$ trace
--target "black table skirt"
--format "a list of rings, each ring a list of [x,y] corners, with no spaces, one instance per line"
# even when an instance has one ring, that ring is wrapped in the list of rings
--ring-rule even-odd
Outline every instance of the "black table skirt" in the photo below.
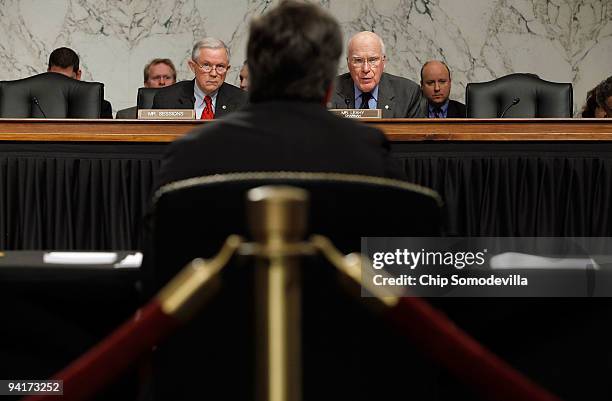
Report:
[[[612,217],[610,212],[612,188],[612,143],[485,143],[466,142],[461,143],[434,143],[396,144],[393,148],[393,156],[398,159],[410,181],[436,189],[445,201],[448,234],[464,236],[612,236]]]
[[[392,144],[392,154],[402,165],[410,181],[436,189],[445,200],[448,219],[447,231],[451,234],[466,236],[612,236],[612,217],[609,210],[612,203],[612,143],[542,142],[482,143],[476,142],[429,142],[399,143]],[[142,218],[148,208],[154,185],[154,177],[167,144],[105,143],[21,143],[3,142],[0,147],[0,249],[24,250],[32,249],[84,250],[141,249]]]
[[[158,169],[165,144],[130,144],[78,143],[56,144],[28,143],[1,143],[0,149],[0,248],[15,250],[39,249],[82,250],[140,249],[141,219],[148,207],[154,184],[154,175]]]

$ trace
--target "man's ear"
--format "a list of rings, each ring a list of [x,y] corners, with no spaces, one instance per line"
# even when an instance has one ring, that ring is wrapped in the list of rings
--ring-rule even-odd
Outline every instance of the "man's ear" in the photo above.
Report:
[[[80,69],[76,72],[75,77],[76,80],[81,80],[82,70]]]
[[[196,70],[197,66],[195,62],[191,59],[190,58],[187,62],[189,69],[195,74],[196,74]]]

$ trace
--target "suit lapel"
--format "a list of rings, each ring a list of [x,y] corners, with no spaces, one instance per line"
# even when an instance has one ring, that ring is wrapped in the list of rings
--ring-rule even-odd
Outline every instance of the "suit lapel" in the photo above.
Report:
[[[354,84],[350,74],[345,74],[339,81],[339,86],[337,90],[337,94],[344,103],[345,104],[339,104],[337,108],[346,108],[355,109],[355,97]]]
[[[190,81],[184,81],[187,83],[181,86],[181,92],[180,96],[178,100],[181,105],[189,106],[185,108],[189,108],[193,109],[195,104],[194,87],[195,83],[195,79]]]
[[[226,99],[226,92],[225,88],[226,86],[225,81],[220,87],[218,91],[215,106],[215,118],[220,117],[227,113],[227,108],[229,107],[228,102],[231,99]]]
[[[377,107],[382,110],[382,118],[391,118],[395,116],[395,112],[393,106],[393,100],[395,97],[395,92],[393,88],[389,82],[385,73],[383,73],[380,80],[379,87]]]

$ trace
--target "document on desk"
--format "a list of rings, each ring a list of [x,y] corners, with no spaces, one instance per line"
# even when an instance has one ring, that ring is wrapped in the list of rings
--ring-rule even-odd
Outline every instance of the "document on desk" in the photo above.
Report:
[[[117,253],[113,252],[46,252],[43,256],[43,262],[51,264],[79,264],[94,265],[99,264],[101,265],[114,263],[117,259]]]
[[[113,267],[118,268],[138,268],[140,267],[142,263],[143,255],[141,252],[135,252],[137,253],[127,255],[127,256],[117,263],[115,263]]]

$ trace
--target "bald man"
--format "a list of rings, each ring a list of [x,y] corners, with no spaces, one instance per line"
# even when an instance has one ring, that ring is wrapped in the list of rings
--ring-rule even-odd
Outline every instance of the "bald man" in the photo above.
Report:
[[[435,60],[430,60],[424,64],[421,70],[421,88],[428,104],[428,112],[427,116],[430,118],[466,118],[466,110],[465,105],[459,102],[449,99],[451,88],[451,74],[447,65],[441,61]]]
[[[347,58],[347,64],[349,72],[338,77],[335,92],[330,103],[330,108],[382,109],[382,118],[401,118],[426,117],[426,103],[419,86],[413,81],[384,72],[386,57],[384,44],[381,38],[373,32],[364,31],[354,35],[348,43]]]

